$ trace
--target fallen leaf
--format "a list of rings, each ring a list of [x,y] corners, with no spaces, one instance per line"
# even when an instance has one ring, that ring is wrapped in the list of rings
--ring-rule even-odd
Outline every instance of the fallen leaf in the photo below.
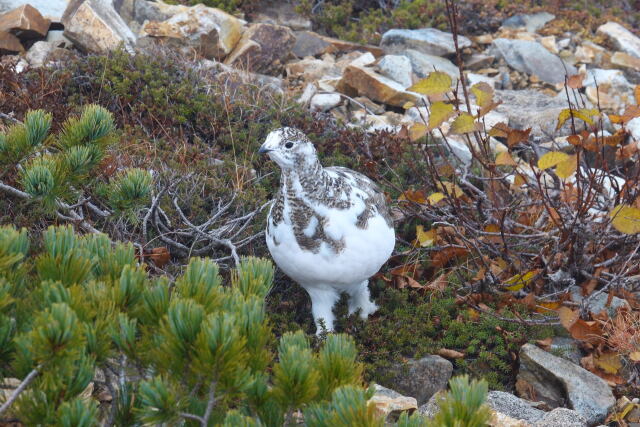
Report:
[[[640,85],[636,85],[634,89],[634,93],[636,104],[640,106]]]
[[[594,361],[597,366],[602,369],[606,372],[612,374],[616,374],[622,366],[619,354],[612,352],[607,352],[594,357]]]
[[[517,164],[509,152],[505,151],[503,151],[497,155],[495,162],[496,165],[501,166],[517,166]]]
[[[436,204],[440,201],[444,199],[446,196],[446,195],[440,192],[438,192],[431,194],[427,199],[427,200],[431,205],[435,205]]]
[[[443,348],[442,348],[437,351],[438,355],[444,358],[449,359],[457,359],[464,358],[465,354],[455,350]]]
[[[522,274],[518,274],[505,281],[505,285],[506,284],[510,286],[505,286],[505,289],[511,291],[517,291],[523,288],[531,282],[531,281],[540,270],[532,270]]]
[[[640,362],[640,351],[634,351],[629,354],[629,359],[634,362]]]
[[[574,89],[578,89],[583,87],[583,81],[586,75],[582,74],[576,74],[568,77],[567,81],[567,85],[571,88]]]
[[[416,225],[416,238],[420,246],[423,247],[434,246],[437,236],[437,229],[433,228],[428,231],[424,231],[423,225]]]
[[[579,314],[578,310],[571,310],[570,308],[562,306],[558,311],[559,318],[562,325],[568,330],[572,329],[571,328],[579,318]]]
[[[400,201],[410,201],[415,203],[424,204],[426,203],[426,198],[424,192],[420,190],[405,190],[398,199]]]
[[[550,337],[540,340],[536,340],[536,344],[543,349],[547,351],[549,350],[553,340],[552,337]]]

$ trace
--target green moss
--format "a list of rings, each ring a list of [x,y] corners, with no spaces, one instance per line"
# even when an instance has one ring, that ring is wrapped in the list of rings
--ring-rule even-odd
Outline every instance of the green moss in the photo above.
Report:
[[[513,385],[516,363],[514,357],[524,343],[553,335],[551,328],[524,326],[516,322],[502,321],[488,315],[474,313],[456,302],[455,292],[451,289],[445,291],[442,295],[389,288],[382,280],[370,285],[380,310],[365,322],[354,316],[347,317],[346,300],[341,301],[334,310],[338,316],[336,327],[338,331],[347,331],[356,339],[361,360],[365,363],[366,379],[384,382],[390,365],[408,358],[419,358],[445,348],[462,352],[466,356],[453,362],[455,374],[467,373],[476,378],[485,378],[492,389],[510,389]],[[311,334],[315,331],[310,314],[310,303],[304,291],[296,285],[279,286],[269,299],[270,315],[277,335],[301,327]],[[512,313],[505,311],[500,314],[505,317],[514,317]]]

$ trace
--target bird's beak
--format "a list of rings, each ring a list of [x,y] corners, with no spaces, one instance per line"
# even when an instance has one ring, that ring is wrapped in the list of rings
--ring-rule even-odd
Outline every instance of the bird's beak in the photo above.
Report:
[[[258,152],[260,154],[265,154],[271,151],[273,151],[272,150],[268,148],[263,144],[259,149]]]

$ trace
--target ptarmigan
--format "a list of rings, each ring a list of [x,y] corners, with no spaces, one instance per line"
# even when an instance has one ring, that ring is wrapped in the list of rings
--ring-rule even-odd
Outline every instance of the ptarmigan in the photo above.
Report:
[[[342,167],[323,167],[318,160],[315,148],[305,134],[296,129],[285,127],[271,132],[258,152],[268,154],[270,158],[278,164],[282,172],[279,192],[269,212],[266,233],[266,243],[275,262],[289,277],[301,285],[309,293],[312,304],[312,312],[317,329],[317,334],[321,332],[320,320],[322,319],[327,330],[332,332],[334,323],[333,307],[343,291],[349,296],[349,314],[355,313],[360,308],[360,316],[365,319],[378,308],[370,299],[368,281],[390,257],[395,244],[395,235],[391,217],[383,194],[376,184],[364,175]]]

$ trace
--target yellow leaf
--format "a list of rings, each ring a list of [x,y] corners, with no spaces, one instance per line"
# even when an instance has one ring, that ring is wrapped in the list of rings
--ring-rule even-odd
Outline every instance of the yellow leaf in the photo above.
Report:
[[[612,352],[602,353],[599,357],[594,357],[595,364],[606,372],[612,374],[616,374],[622,365],[619,354]]]
[[[618,205],[610,212],[611,222],[615,229],[625,234],[635,234],[640,232],[640,209],[625,205]]]
[[[431,229],[428,231],[424,231],[423,225],[416,225],[416,237],[418,242],[421,247],[433,246],[436,240],[437,236],[437,229]]]
[[[459,197],[463,195],[464,194],[461,188],[456,184],[446,181],[443,182],[438,184],[438,187],[443,191],[447,190],[446,191],[447,193],[453,197]]]
[[[432,194],[426,199],[433,205],[435,204],[446,197],[445,194],[444,194],[440,192],[437,192]]]
[[[558,177],[563,179],[567,179],[576,172],[577,168],[577,155],[572,155],[565,160],[559,163],[558,164],[555,171]]]
[[[573,310],[567,307],[563,307],[558,308],[558,313],[560,321],[562,325],[565,329],[570,330],[573,325],[575,324],[579,317],[579,310]]]
[[[546,170],[547,169],[555,166],[569,158],[569,155],[563,152],[554,151],[544,154],[538,161],[538,168],[542,170]]]
[[[421,80],[406,90],[426,95],[437,95],[445,93],[451,89],[452,79],[448,74],[440,71],[433,71],[426,78]]]
[[[441,125],[444,121],[448,120],[454,113],[454,106],[450,104],[445,103],[441,101],[431,103],[431,107],[429,119],[429,129],[432,130],[436,128]]]
[[[404,104],[403,104],[402,108],[406,110],[407,110],[415,106],[414,102],[409,101]]]
[[[629,359],[634,362],[640,362],[640,351],[634,351],[629,354]]]
[[[477,106],[484,107],[492,102],[493,96],[494,91],[488,83],[484,82],[480,82],[473,85],[470,89],[476,98]]]
[[[511,286],[506,286],[505,289],[511,291],[517,291],[521,289],[526,285],[529,284],[538,272],[538,270],[532,270],[522,274],[518,274],[512,277],[505,282],[505,284],[509,284]]]
[[[463,134],[472,132],[476,130],[476,125],[473,116],[465,112],[463,112],[455,119],[451,126],[451,133],[458,134]]]
[[[502,152],[497,155],[495,162],[496,165],[513,166],[517,166],[517,164],[509,152],[505,151]]]
[[[559,113],[558,117],[558,121],[557,125],[556,130],[560,129],[565,122],[570,119],[573,114],[573,117],[581,120],[591,125],[595,124],[594,123],[592,117],[599,115],[599,111],[596,109],[583,109],[576,110],[570,109],[564,109]]]
[[[423,137],[427,134],[429,130],[428,130],[427,126],[422,123],[416,123],[410,127],[409,130],[409,136],[411,141],[413,142]]]
[[[634,89],[634,93],[636,104],[640,106],[640,85],[636,85]]]

